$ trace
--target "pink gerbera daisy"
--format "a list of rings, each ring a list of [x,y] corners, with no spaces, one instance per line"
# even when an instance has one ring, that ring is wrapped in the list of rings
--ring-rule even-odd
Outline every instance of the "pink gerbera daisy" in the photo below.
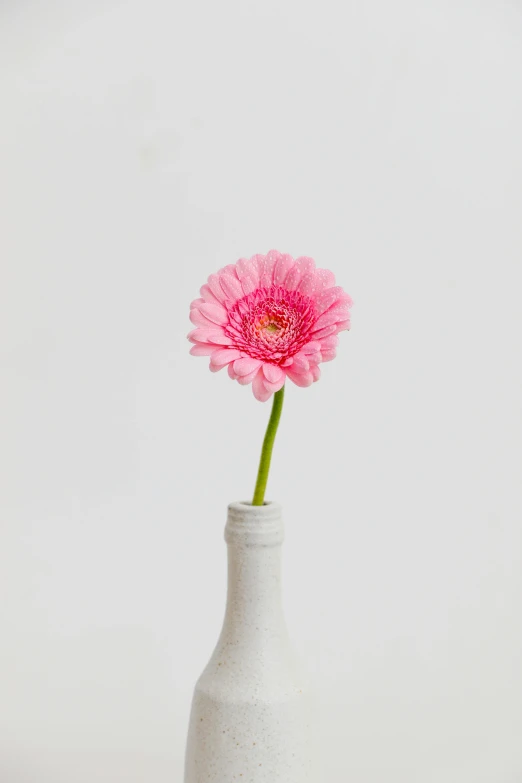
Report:
[[[191,303],[190,318],[196,327],[188,336],[193,345],[191,355],[210,355],[210,370],[217,371],[228,365],[229,376],[241,384],[252,383],[253,393],[258,400],[265,401],[282,388],[287,378],[299,386],[307,387],[320,377],[319,363],[335,358],[339,331],[349,329],[351,298],[335,282],[334,273],[324,269],[316,269],[313,259],[306,257],[296,258],[272,250],[266,256],[257,255],[225,267],[209,277],[207,283],[201,289],[201,298]]]

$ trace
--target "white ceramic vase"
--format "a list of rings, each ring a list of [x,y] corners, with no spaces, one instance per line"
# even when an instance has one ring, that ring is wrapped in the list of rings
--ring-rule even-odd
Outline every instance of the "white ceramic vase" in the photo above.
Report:
[[[185,761],[185,783],[310,783],[314,778],[313,768],[312,702],[307,682],[289,640],[281,602],[281,547],[284,535],[280,506],[276,503],[254,506],[244,503],[233,503],[228,508],[225,538],[228,545],[228,594],[223,628],[214,653],[196,685],[192,705]]]

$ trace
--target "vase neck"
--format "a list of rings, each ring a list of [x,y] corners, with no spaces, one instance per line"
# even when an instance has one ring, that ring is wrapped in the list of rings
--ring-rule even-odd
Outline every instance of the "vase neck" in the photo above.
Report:
[[[233,630],[238,638],[257,630],[260,634],[282,632],[284,625],[281,596],[281,550],[284,534],[280,505],[273,503],[258,507],[237,503],[229,506],[225,536],[228,546],[228,588],[225,621],[229,631]]]
[[[244,548],[262,549],[280,546],[284,539],[284,529],[281,511],[281,506],[277,503],[268,503],[262,506],[253,506],[249,504],[236,502],[229,505],[225,534],[225,539],[229,545],[234,545]]]

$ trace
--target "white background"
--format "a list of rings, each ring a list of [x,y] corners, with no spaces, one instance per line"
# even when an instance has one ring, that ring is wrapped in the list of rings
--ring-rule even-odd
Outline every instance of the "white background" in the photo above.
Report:
[[[355,301],[352,332],[343,333],[338,357],[311,389],[288,388],[267,497],[281,501],[285,514],[285,606],[292,637],[320,687],[322,766],[327,783],[520,783],[522,779],[521,374],[522,5],[498,0],[263,1],[40,2],[4,0],[0,8],[0,348],[0,543],[0,783],[180,783],[192,688],[216,643],[224,609],[226,552],[222,538],[227,502],[250,497],[269,405],[256,402],[252,393],[188,354],[188,306],[209,274],[237,258],[276,248],[330,268]]]

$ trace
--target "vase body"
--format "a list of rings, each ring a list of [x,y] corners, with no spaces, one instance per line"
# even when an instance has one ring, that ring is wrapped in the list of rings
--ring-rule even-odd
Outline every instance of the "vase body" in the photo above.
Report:
[[[306,678],[290,644],[281,603],[281,548],[284,533],[280,506],[274,502],[258,507],[240,502],[229,505],[225,536],[228,547],[228,587],[225,617],[221,634],[213,654],[196,685],[193,698],[185,760],[185,783],[312,783],[312,702]]]

